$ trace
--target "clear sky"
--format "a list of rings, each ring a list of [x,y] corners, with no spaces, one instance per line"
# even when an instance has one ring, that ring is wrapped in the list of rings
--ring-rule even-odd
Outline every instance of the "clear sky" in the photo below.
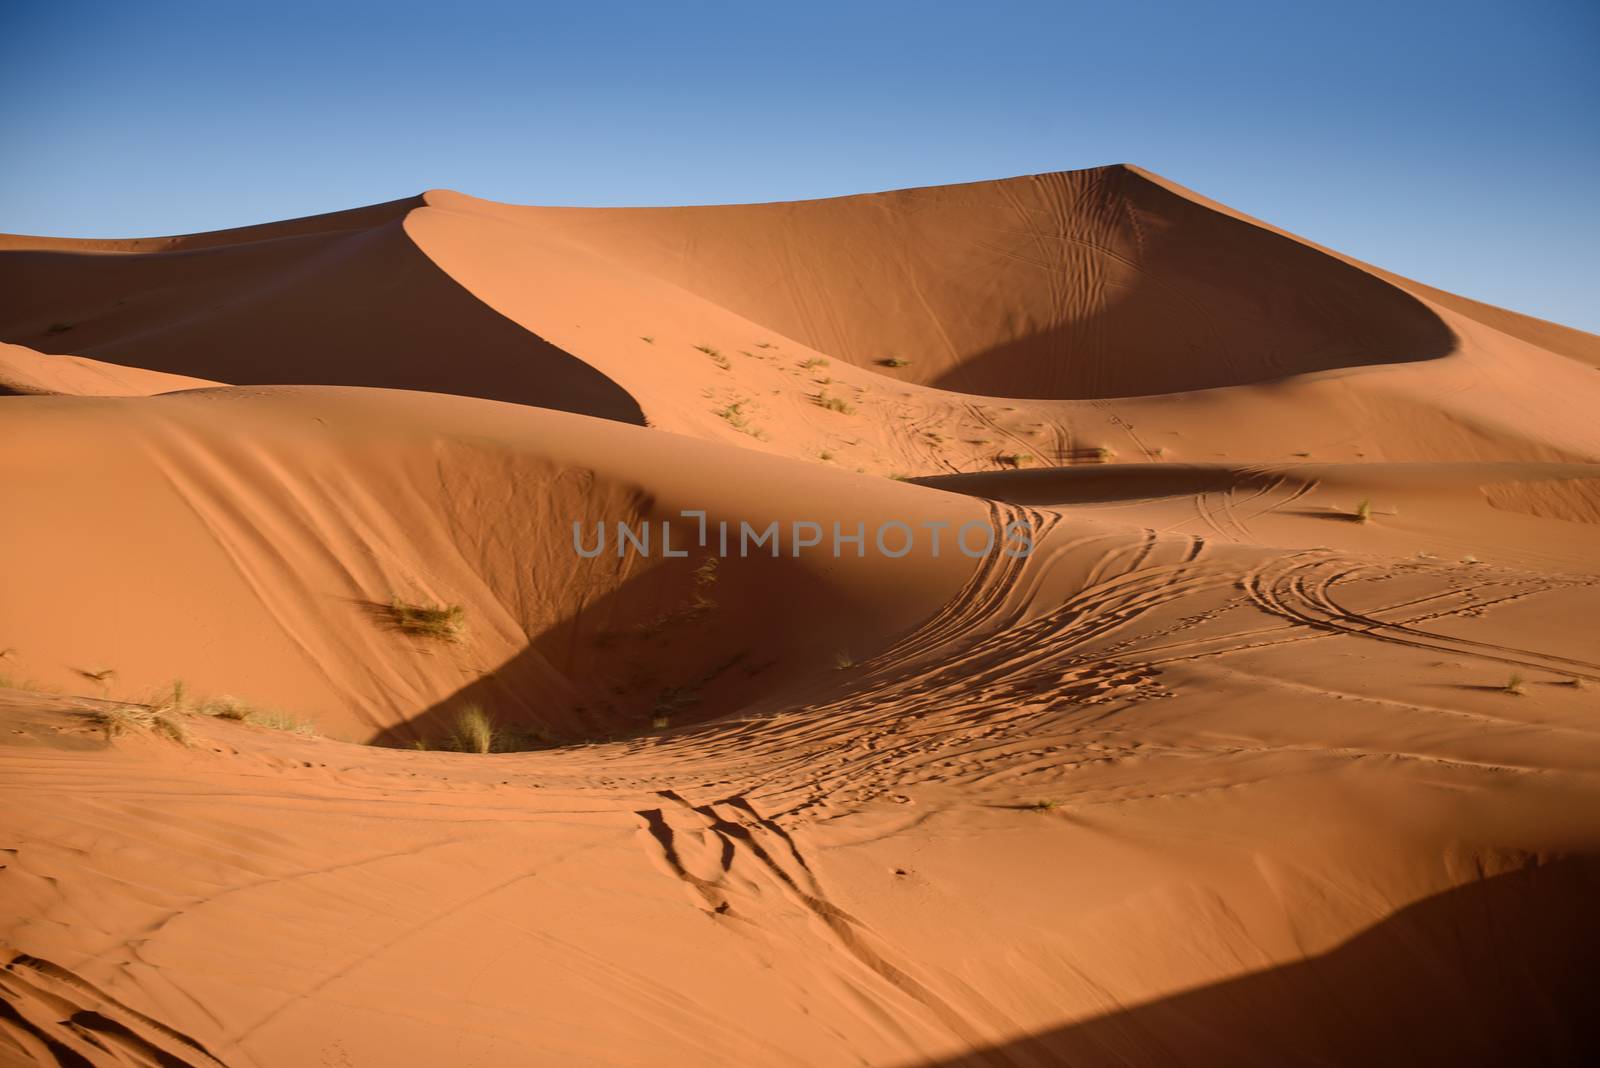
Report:
[[[1593,0],[1362,0],[1007,2],[774,2],[360,3],[0,0],[0,231],[77,236],[140,236],[214,229],[350,207],[444,187],[511,202],[582,205],[704,203],[807,198],[1131,161],[1321,243],[1450,290],[1600,333],[1600,4]]]

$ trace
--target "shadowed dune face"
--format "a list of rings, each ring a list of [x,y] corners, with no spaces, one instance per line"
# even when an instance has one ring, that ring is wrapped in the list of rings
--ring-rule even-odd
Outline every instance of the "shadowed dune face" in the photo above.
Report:
[[[896,359],[910,361],[886,371],[891,377],[973,394],[1044,399],[1084,399],[1164,393],[1267,381],[1302,373],[1440,357],[1451,350],[1454,336],[1442,321],[1408,293],[1334,256],[1189,199],[1125,167],[1111,167],[998,181],[784,204],[661,209],[502,208],[505,216],[555,230],[568,240],[669,281],[820,351],[868,368]]]
[[[399,218],[353,229],[290,229],[286,234],[234,243],[134,254],[23,248],[0,253],[0,338],[41,350],[89,356],[110,363],[239,384],[315,384],[377,386],[473,396],[565,410],[641,425],[643,414],[634,399],[598,371],[488,308],[441,270],[410,241]]]
[[[1326,953],[970,1054],[923,1064],[928,1068],[996,1068],[1013,1065],[1113,1065],[1179,1063],[1187,1065],[1382,1064],[1481,1066],[1512,1064],[1593,1064],[1600,1055],[1600,1023],[1590,1011],[1594,970],[1600,966],[1600,922],[1590,904],[1600,889],[1600,858],[1576,857],[1491,877],[1431,897],[1399,911]]]
[[[43,675],[51,661],[68,687],[81,650],[120,650],[115,686],[144,694],[181,677],[196,695],[231,694],[265,706],[298,709],[341,738],[397,744],[432,738],[466,702],[552,739],[599,738],[646,726],[663,702],[681,724],[744,705],[794,675],[816,672],[839,650],[874,648],[930,611],[974,564],[964,556],[910,557],[884,569],[873,558],[771,555],[771,547],[711,562],[683,509],[705,509],[711,539],[726,520],[737,548],[740,522],[870,521],[885,506],[907,520],[985,516],[981,503],[910,486],[845,477],[833,471],[563,413],[410,391],[259,387],[193,390],[157,397],[15,397],[0,458],[14,508],[52,521],[0,529],[0,554],[15,561],[59,554],[78,563],[17,576],[0,605],[2,644],[26,645],[0,671]],[[394,601],[462,606],[467,635],[457,643],[399,633],[389,615]],[[611,528],[603,552],[586,559],[574,550],[574,525],[592,547],[597,523]],[[651,552],[619,551],[618,522],[651,539]],[[228,634],[197,656],[176,635]],[[107,514],[119,515],[120,539],[99,545]],[[661,523],[671,521],[674,555],[666,556]]]
[[[231,229],[160,237],[99,239],[93,238],[56,238],[0,233],[0,250],[45,250],[114,253],[138,253],[168,251],[190,251],[286,237],[367,229],[404,218],[409,211],[423,203],[420,195],[346,210]]]

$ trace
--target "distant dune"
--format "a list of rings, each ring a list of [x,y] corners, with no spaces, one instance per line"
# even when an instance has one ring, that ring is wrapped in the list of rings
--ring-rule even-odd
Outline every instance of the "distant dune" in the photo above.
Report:
[[[0,237],[0,561],[0,1063],[255,1065],[976,1065],[1588,1063],[1600,1048],[1587,993],[1600,952],[1600,643],[1600,338],[1442,292],[1303,241],[1132,166],[786,204],[634,209],[523,208],[445,191],[330,215],[202,235],[115,241]],[[772,526],[782,541],[741,556],[718,541]],[[654,537],[652,553],[618,552],[618,524]],[[963,551],[970,530],[1001,532],[987,552]],[[1021,528],[1032,552],[1000,551]]]

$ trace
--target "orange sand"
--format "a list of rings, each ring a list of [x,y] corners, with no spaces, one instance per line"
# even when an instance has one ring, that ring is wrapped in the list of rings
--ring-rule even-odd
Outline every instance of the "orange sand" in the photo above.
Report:
[[[1584,1062],[1600,1045],[1589,1010],[1600,890],[1600,339],[1435,290],[1317,247],[1130,166],[804,203],[677,209],[551,209],[497,204],[446,191],[335,215],[212,234],[128,242],[0,237],[0,561],[0,1063],[263,1065],[1056,1065]],[[907,556],[578,557],[570,525],[671,520],[688,508],[729,523],[1033,523],[1033,555],[975,560],[919,542]],[[525,752],[437,751],[465,706],[480,705]],[[160,705],[181,678],[183,743],[142,726],[106,730],[106,710]],[[393,600],[462,608],[455,641],[398,629]],[[257,711],[242,722],[201,714],[226,698]]]

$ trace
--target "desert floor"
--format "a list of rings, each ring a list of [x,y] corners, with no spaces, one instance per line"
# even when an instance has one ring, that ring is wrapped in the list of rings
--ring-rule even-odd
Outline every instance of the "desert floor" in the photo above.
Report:
[[[1600,1052],[1593,988],[1600,936],[1600,338],[1438,291],[1300,240],[1134,167],[1117,167],[813,202],[671,209],[557,209],[503,205],[452,192],[243,230],[143,240],[0,239],[0,1063],[215,1065],[1192,1065],[1590,1063]],[[716,524],[1028,524],[1032,554],[856,551],[726,557],[696,543],[683,557],[575,553],[572,524],[684,522],[689,510]]]

